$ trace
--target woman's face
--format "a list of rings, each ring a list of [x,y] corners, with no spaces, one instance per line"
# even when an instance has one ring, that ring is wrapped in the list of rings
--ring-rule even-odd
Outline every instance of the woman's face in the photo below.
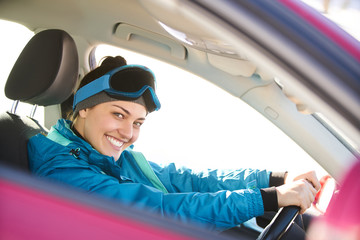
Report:
[[[75,127],[85,140],[89,143],[98,151],[102,154],[114,157],[115,160],[118,160],[123,150],[133,144],[138,138],[140,131],[140,126],[144,123],[147,112],[145,107],[137,103],[126,101],[112,101],[99,104],[91,108],[80,110],[78,118],[75,123]]]

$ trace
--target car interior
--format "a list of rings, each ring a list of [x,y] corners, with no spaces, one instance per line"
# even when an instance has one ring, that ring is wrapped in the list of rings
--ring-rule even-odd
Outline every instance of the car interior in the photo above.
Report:
[[[302,75],[297,70],[268,58],[264,58],[260,48],[249,40],[251,36],[245,30],[239,38],[230,27],[224,24],[206,11],[190,1],[157,1],[137,0],[77,1],[67,0],[57,1],[35,0],[23,0],[19,1],[3,0],[0,4],[0,19],[17,22],[23,25],[35,33],[19,56],[9,75],[4,89],[6,97],[14,101],[11,111],[0,113],[1,144],[0,149],[0,163],[28,172],[27,147],[28,139],[38,133],[46,135],[51,126],[71,109],[73,92],[82,77],[96,66],[94,52],[99,44],[105,44],[119,47],[155,58],[199,76],[224,90],[252,107],[280,129],[303,149],[335,179],[339,179],[353,163],[358,150],[359,130],[353,122],[344,120],[344,114],[336,112],[340,108],[334,109],[315,90],[308,86],[304,87],[293,79],[307,74],[324,78],[332,78],[325,69],[314,64],[307,63],[309,71]],[[35,113],[37,106],[44,106],[44,125],[31,114],[27,116],[16,113],[17,105],[22,103],[32,104]],[[246,22],[249,28],[258,28],[249,13],[243,11],[243,15],[236,12],[237,20]],[[359,103],[343,95],[339,95],[345,105],[349,105],[349,111],[356,108]],[[297,49],[288,53],[287,58],[293,57],[295,61],[302,59],[299,65],[306,63]],[[286,49],[292,47],[282,39],[274,37],[271,41]],[[329,120],[318,113],[323,113],[342,128],[338,131]],[[255,32],[261,40],[270,36],[260,30]],[[231,15],[236,10],[228,7],[221,10]],[[208,10],[215,6],[212,2],[204,4]],[[344,88],[331,83],[328,88]],[[298,214],[294,210],[289,218],[293,218]],[[266,224],[272,219],[265,216]],[[288,226],[279,226],[282,230]]]

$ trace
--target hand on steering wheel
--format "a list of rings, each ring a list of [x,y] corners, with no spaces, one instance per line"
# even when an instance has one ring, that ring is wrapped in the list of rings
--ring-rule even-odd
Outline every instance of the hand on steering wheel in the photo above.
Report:
[[[315,198],[317,191],[311,183],[306,180],[303,179],[282,185],[276,188],[278,200],[278,204],[279,208],[289,206],[296,206],[300,207],[300,214],[303,214],[311,205]]]
[[[301,215],[310,207],[315,198],[316,194],[320,188],[320,184],[316,176],[315,172],[311,171],[294,177],[287,175],[285,179],[285,184],[280,186],[276,188],[278,200],[278,204],[281,209],[279,211],[270,223],[264,230],[256,240],[268,240],[279,239],[288,229],[300,211]]]

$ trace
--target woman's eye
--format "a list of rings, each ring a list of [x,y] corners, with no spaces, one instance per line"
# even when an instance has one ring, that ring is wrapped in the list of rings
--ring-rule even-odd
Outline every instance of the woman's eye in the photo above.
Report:
[[[117,112],[113,113],[116,117],[121,118],[123,119],[124,117],[124,115],[120,113],[115,113]]]
[[[143,123],[141,122],[134,122],[134,125],[138,127],[141,127]]]

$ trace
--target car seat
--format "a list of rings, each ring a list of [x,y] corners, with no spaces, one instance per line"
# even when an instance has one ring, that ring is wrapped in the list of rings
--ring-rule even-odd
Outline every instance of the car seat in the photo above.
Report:
[[[33,119],[34,111],[28,116],[21,116],[16,114],[16,107],[19,102],[29,103],[34,105],[34,109],[38,106],[47,106],[61,103],[71,96],[77,82],[79,69],[79,62],[77,50],[75,43],[71,36],[63,30],[52,29],[41,31],[32,37],[19,56],[7,80],[5,87],[5,94],[7,98],[15,100],[10,112],[0,113],[0,163],[12,166],[21,169],[28,170],[27,143],[29,138],[39,133],[47,134],[48,130],[40,124],[37,120]]]

